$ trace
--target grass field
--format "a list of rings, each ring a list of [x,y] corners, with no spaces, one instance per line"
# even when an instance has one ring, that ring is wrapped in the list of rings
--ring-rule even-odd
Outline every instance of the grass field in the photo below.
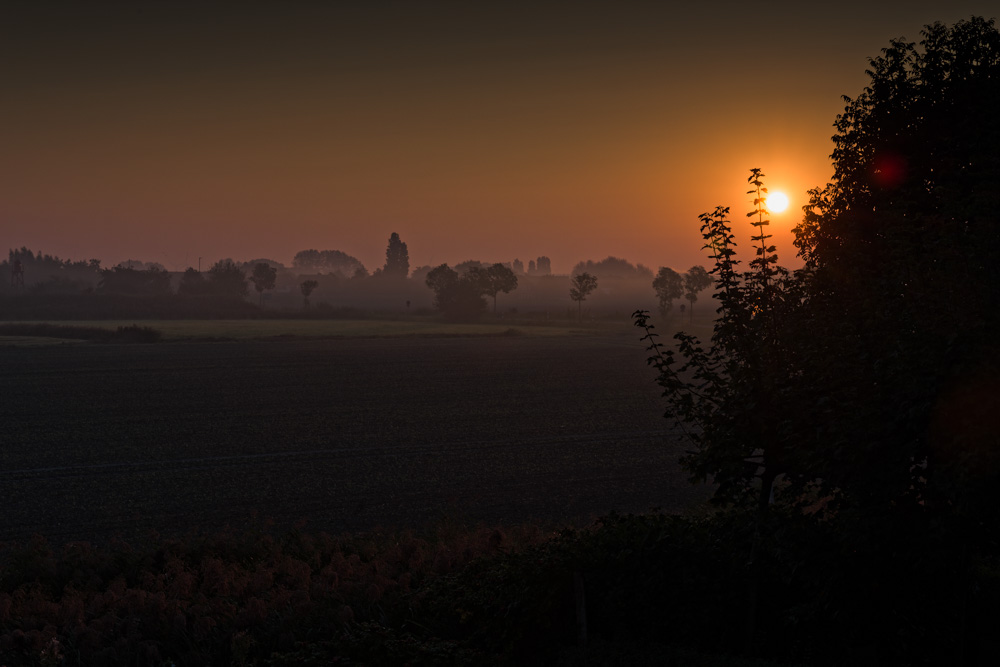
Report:
[[[171,342],[194,341],[242,341],[293,338],[365,338],[419,336],[430,337],[481,336],[529,336],[534,337],[611,335],[620,334],[640,336],[642,332],[629,328],[626,322],[605,320],[581,322],[561,321],[542,323],[518,320],[471,323],[452,323],[418,319],[389,320],[385,319],[351,320],[327,319],[240,319],[236,320],[83,320],[40,322],[0,322],[0,346],[31,346],[79,343],[81,339],[59,333],[63,328],[96,329],[114,332],[120,327],[138,326],[152,329],[162,333],[162,340]],[[684,322],[682,328],[707,340],[711,334],[711,322],[699,320],[693,323]],[[13,328],[21,325],[50,327],[50,331],[41,336],[21,332],[5,333],[4,328]],[[662,342],[668,342],[673,329],[661,323],[658,329]],[[674,328],[682,325],[673,321]]]
[[[452,515],[475,521],[569,520],[610,511],[639,511],[655,506],[679,510],[705,491],[689,487],[676,463],[682,444],[674,442],[636,330],[623,322],[614,333],[563,336],[371,337],[134,345],[113,343],[54,346],[0,347],[0,419],[6,435],[0,453],[0,493],[5,499],[5,521],[0,539],[22,539],[36,532],[63,540],[156,530],[167,532],[245,524],[252,516],[271,517],[286,526],[306,518],[312,527],[334,531],[385,525],[414,525]]]
[[[239,320],[119,320],[56,321],[48,323],[54,327],[98,328],[113,331],[119,327],[137,325],[154,329],[161,332],[166,341],[199,340],[248,340],[289,337],[305,338],[414,336],[491,336],[506,335],[559,336],[589,334],[620,327],[619,323],[604,322],[546,324],[495,322],[462,324],[410,319],[402,320],[266,319],[243,319]],[[42,323],[5,322],[0,325],[0,344],[36,344],[65,342],[70,339],[56,336],[30,337],[22,335],[3,336],[4,325],[32,324],[37,325]]]
[[[78,344],[82,341],[78,339],[53,337],[49,336],[33,336],[13,335],[9,336],[0,334],[0,346],[15,346],[20,347],[27,346],[31,347],[53,345]]]

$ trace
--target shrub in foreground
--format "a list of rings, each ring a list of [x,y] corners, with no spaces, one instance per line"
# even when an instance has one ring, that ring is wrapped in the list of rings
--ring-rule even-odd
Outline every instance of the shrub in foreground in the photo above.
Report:
[[[161,665],[329,665],[491,665],[628,664],[626,655],[641,663],[764,665],[925,665],[952,663],[957,655],[972,659],[987,645],[1000,598],[1000,569],[995,562],[978,562],[973,591],[959,585],[968,574],[936,567],[937,545],[909,543],[892,555],[876,545],[864,549],[846,539],[836,516],[821,521],[776,511],[772,522],[759,527],[747,511],[730,511],[696,519],[663,515],[607,516],[591,528],[547,534],[536,528],[466,530],[445,525],[433,532],[333,536],[292,531],[278,538],[258,531],[95,547],[74,542],[56,550],[41,539],[0,548],[0,664]],[[757,582],[762,588],[752,647],[745,646],[746,590]],[[752,577],[748,557],[756,540],[758,557]]]

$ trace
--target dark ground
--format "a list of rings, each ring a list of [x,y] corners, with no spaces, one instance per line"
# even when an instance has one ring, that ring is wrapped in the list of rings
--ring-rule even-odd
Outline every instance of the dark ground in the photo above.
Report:
[[[386,527],[415,527],[447,517],[464,523],[583,520],[611,511],[679,510],[706,496],[706,489],[688,485],[676,462],[684,445],[671,432],[635,329],[624,324],[622,334],[566,337],[401,338],[129,345],[78,345],[0,348],[0,496],[4,500],[0,541],[23,539],[36,532],[54,541],[140,536],[154,529],[162,534],[245,526],[271,518],[281,530],[304,518],[306,530],[342,531]]]

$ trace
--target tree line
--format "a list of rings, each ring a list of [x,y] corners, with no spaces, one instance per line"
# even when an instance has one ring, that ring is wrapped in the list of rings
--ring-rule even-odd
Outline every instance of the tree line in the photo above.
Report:
[[[181,273],[169,272],[160,263],[131,260],[103,269],[99,260],[69,261],[23,248],[10,250],[6,263],[0,263],[0,270],[11,271],[11,282],[0,294],[29,296],[38,299],[62,295],[64,303],[73,296],[164,300],[173,297],[189,304],[201,303],[206,315],[210,315],[209,302],[233,315],[225,303],[249,303],[252,294],[259,308],[265,307],[279,293],[279,309],[312,308],[315,293],[324,309],[336,303],[378,311],[388,306],[394,310],[431,307],[444,319],[471,321],[490,313],[499,317],[504,297],[526,282],[531,289],[517,300],[521,305],[538,303],[547,313],[559,301],[553,281],[565,280],[551,274],[551,261],[545,255],[529,261],[527,267],[520,261],[486,263],[470,259],[454,265],[419,266],[411,270],[407,245],[396,232],[388,238],[385,263],[371,272],[356,258],[340,250],[302,250],[294,256],[291,268],[267,257],[238,263],[230,258],[219,260],[203,271],[190,267]],[[601,287],[598,306],[606,309],[609,299],[624,299],[623,286],[652,285],[663,313],[669,313],[675,300],[684,296],[692,306],[706,283],[695,278],[705,275],[704,269],[695,266],[683,276],[664,266],[655,278],[649,268],[612,256],[599,261],[580,261],[573,269],[561,298],[576,305],[575,318],[584,317],[583,304]],[[677,290],[673,282],[664,282],[663,276],[682,276]]]

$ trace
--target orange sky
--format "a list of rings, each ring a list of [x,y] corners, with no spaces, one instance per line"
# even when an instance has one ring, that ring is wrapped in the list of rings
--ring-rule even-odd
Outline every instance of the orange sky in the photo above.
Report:
[[[0,116],[0,251],[22,246],[73,259],[158,261],[174,271],[228,257],[240,260],[267,257],[289,264],[295,252],[306,248],[343,250],[373,269],[383,264],[386,239],[395,230],[409,245],[411,266],[467,260],[506,261],[549,255],[555,272],[566,274],[577,261],[614,255],[652,267],[705,264],[696,216],[719,205],[731,206],[742,245],[749,245],[745,180],[750,166],[763,168],[769,188],[788,193],[792,206],[772,220],[781,259],[794,264],[788,231],[796,223],[806,190],[829,180],[834,117],[843,107],[842,95],[855,96],[865,84],[867,59],[900,35],[916,41],[924,23],[998,14],[994,2],[841,2],[822,10],[799,3],[707,3],[679,14],[660,2],[550,3],[540,10],[529,3],[376,2],[348,3],[261,3],[223,11],[192,2],[161,3],[154,8],[94,3],[5,3],[0,11],[0,54],[5,80]]]

